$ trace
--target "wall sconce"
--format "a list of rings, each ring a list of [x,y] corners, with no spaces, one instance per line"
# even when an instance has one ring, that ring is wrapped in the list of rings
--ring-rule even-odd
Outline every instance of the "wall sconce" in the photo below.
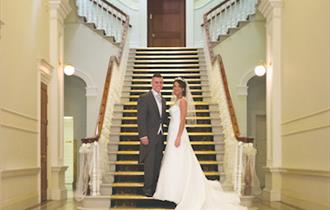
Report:
[[[255,67],[255,74],[260,77],[265,75],[265,74],[267,70],[265,65],[261,64]]]
[[[68,76],[69,76],[73,75],[75,71],[75,67],[71,65],[65,65],[64,70],[64,74]]]

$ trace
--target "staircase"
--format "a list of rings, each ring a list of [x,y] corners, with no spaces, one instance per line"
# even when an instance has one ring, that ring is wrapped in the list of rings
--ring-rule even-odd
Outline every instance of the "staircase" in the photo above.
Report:
[[[220,179],[223,175],[223,160],[224,148],[222,127],[220,125],[219,114],[217,110],[217,104],[210,103],[211,99],[210,92],[208,85],[206,66],[202,49],[182,48],[146,48],[144,49],[134,49],[130,51],[129,58],[122,96],[122,100],[120,104],[116,104],[113,117],[108,151],[111,168],[101,187],[101,193],[105,196],[99,196],[100,199],[111,199],[111,209],[140,209],[144,208],[153,209],[172,209],[176,207],[174,203],[158,201],[144,196],[142,192],[143,182],[143,165],[138,165],[139,145],[139,140],[137,130],[137,100],[140,94],[146,93],[151,87],[151,78],[154,73],[161,73],[164,79],[164,85],[162,93],[167,102],[167,108],[169,108],[169,103],[172,92],[172,84],[175,77],[181,76],[189,83],[195,103],[197,119],[195,124],[188,124],[187,127],[193,148],[204,171],[206,176],[210,179]],[[165,135],[167,131],[165,128]]]

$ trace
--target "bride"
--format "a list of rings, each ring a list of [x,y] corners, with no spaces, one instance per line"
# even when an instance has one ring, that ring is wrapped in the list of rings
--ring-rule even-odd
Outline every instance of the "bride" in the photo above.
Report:
[[[185,125],[187,115],[194,112],[194,106],[192,97],[187,83],[181,78],[176,78],[173,83],[174,105],[170,107],[169,111],[171,116],[171,120],[168,129],[167,144],[163,158],[155,194],[153,196],[154,199],[171,201],[177,204],[175,210],[246,210],[246,208],[239,205],[240,201],[239,194],[224,192],[219,181],[215,181],[207,180],[201,167],[193,151]]]

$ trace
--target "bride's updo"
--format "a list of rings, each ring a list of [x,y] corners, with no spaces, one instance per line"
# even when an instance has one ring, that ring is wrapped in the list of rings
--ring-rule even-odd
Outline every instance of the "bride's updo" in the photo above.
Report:
[[[183,97],[186,97],[187,93],[187,85],[185,81],[181,78],[177,78],[175,79],[173,85],[175,82],[178,83],[180,88],[182,88],[183,91],[182,94]]]

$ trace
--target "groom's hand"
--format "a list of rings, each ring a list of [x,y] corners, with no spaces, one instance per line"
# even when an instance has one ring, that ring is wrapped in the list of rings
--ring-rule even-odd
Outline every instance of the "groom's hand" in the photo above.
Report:
[[[149,144],[149,140],[148,137],[144,137],[140,138],[141,143],[144,145],[148,145]]]

